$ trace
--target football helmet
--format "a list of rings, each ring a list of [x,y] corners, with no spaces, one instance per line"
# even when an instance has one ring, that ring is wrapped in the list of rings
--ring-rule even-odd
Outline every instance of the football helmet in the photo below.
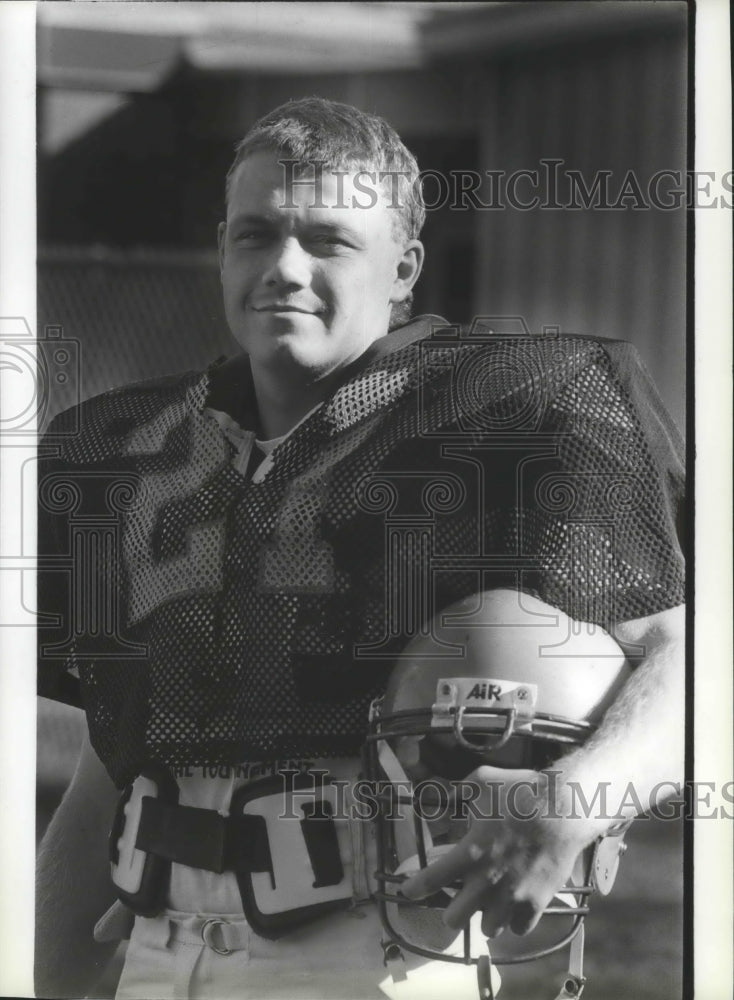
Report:
[[[441,915],[460,885],[450,886],[426,900],[410,901],[400,894],[401,883],[454,845],[467,831],[469,818],[456,812],[457,788],[479,765],[493,765],[527,777],[529,772],[548,768],[567,751],[584,744],[630,674],[629,665],[615,640],[599,626],[578,622],[528,593],[500,589],[477,593],[444,609],[408,644],[396,662],[384,695],[372,704],[366,748],[366,772],[375,789],[378,863],[376,897],[385,934],[383,945],[387,967],[398,967],[404,949],[430,959],[476,966],[480,998],[494,998],[499,987],[495,966],[534,960],[569,945],[569,968],[557,998],[578,997],[583,989],[583,925],[592,891],[609,892],[623,849],[623,833],[629,823],[621,824],[579,855],[570,880],[545,910],[537,928],[524,938],[513,937],[510,949],[491,958],[478,913],[458,937],[444,925]]]

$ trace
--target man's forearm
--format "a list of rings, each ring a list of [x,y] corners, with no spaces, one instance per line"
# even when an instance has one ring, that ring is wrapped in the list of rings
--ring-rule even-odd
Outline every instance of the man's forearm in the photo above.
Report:
[[[578,823],[577,834],[583,829],[583,840],[589,840],[620,819],[633,817],[641,811],[647,811],[682,783],[684,766],[685,676],[684,616],[682,608],[663,613],[646,631],[635,628],[634,622],[620,628],[620,638],[640,643],[646,648],[642,660],[606,714],[597,731],[585,745],[563,758],[552,768],[554,803],[561,815],[571,815]]]
[[[100,975],[114,950],[114,945],[98,945],[93,940],[93,925],[112,901],[111,891],[89,892],[75,875],[73,860],[66,856],[67,847],[57,825],[52,821],[39,851],[36,886],[35,990],[38,997],[80,997],[86,995]]]
[[[40,846],[37,865],[36,898],[35,982],[36,994],[41,997],[82,997],[91,989],[114,951],[114,945],[99,945],[93,941],[94,924],[115,899],[109,875],[106,844],[116,792],[87,743],[71,786],[53,817]]]

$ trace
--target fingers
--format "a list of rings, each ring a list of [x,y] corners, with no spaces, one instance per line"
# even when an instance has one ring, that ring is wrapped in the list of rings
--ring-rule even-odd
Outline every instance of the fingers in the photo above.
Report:
[[[466,925],[475,911],[483,910],[492,914],[488,923],[494,933],[497,927],[504,926],[512,903],[512,881],[506,877],[501,878],[493,884],[482,875],[475,875],[466,884],[447,909],[444,916],[445,921],[449,926],[457,929]]]
[[[481,926],[482,932],[487,938],[491,939],[499,937],[505,929],[506,923],[502,920],[497,919],[496,915],[484,916],[483,914]]]
[[[451,884],[475,862],[471,848],[474,846],[465,838],[450,851],[406,881],[401,887],[402,893],[409,899],[420,899],[430,895]]]
[[[469,838],[465,840],[430,866],[418,873],[402,885],[402,892],[408,899],[418,899],[431,894],[459,879],[464,883],[444,913],[444,920],[448,926],[457,929],[466,925],[474,912],[483,910],[482,931],[488,937],[497,937],[507,925],[516,934],[527,934],[536,926],[545,908],[553,897],[553,889],[545,871],[542,877],[537,870],[528,872],[521,877],[517,871],[509,870],[492,857],[492,850],[481,851]],[[466,875],[467,867],[471,869],[471,875]]]
[[[526,899],[515,903],[510,922],[510,928],[514,934],[523,935],[529,933],[538,923],[543,912],[544,906],[540,906],[536,901]]]
[[[483,934],[488,938],[497,938],[508,925],[513,933],[519,935],[524,935],[533,930],[538,923],[543,913],[544,907],[531,900],[523,900],[517,901],[513,899],[513,894],[508,886],[507,890],[500,893],[494,898],[484,904],[481,926]]]
[[[445,911],[444,920],[449,927],[459,929],[465,926],[476,911],[482,910],[482,932],[489,938],[496,938],[508,925],[513,933],[521,935],[529,933],[538,923],[548,900],[537,898],[517,899],[517,883],[509,874],[493,879],[479,873],[470,878]]]
[[[456,846],[403,883],[402,892],[406,898],[413,900],[431,895],[456,883],[461,885],[444,915],[445,922],[452,928],[465,927],[474,911],[483,910],[482,930],[489,937],[496,936],[507,925],[517,934],[526,934],[534,928],[556,889],[564,884],[575,858],[564,842],[559,842],[555,829],[546,824],[516,821],[512,815],[499,816],[488,809],[481,819],[477,818],[468,832]],[[494,775],[490,767],[482,767],[472,774],[486,789]],[[515,771],[514,776],[534,773]]]
[[[502,827],[496,825],[502,821],[503,808],[498,811],[499,799],[496,803],[490,789],[497,791],[509,783],[521,781],[527,784],[538,779],[537,772],[525,769],[508,769],[482,765],[466,777],[465,782],[474,784],[488,796],[486,800],[476,800],[481,807],[482,819],[473,824],[468,834],[452,850],[404,883],[402,887],[403,894],[410,899],[418,899],[430,895],[460,878],[479,870],[480,863],[486,868],[485,861],[493,852],[495,832],[501,833]],[[508,836],[506,829],[503,838]]]
[[[513,933],[520,935],[526,934],[533,930],[539,921],[546,907],[552,902],[555,892],[556,881],[550,878],[547,872],[541,874],[530,872],[517,887],[514,906],[510,922],[510,927]]]

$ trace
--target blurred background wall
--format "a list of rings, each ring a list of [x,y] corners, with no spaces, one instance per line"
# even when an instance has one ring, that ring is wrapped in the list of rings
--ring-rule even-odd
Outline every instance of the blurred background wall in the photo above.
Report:
[[[119,383],[204,363],[232,349],[220,306],[214,253],[216,225],[222,215],[222,182],[236,143],[258,116],[288,98],[312,94],[349,102],[388,118],[415,152],[424,171],[539,170],[540,186],[518,182],[518,198],[547,200],[542,160],[559,160],[558,204],[569,203],[565,171],[578,171],[589,188],[599,171],[609,171],[609,202],[614,203],[631,169],[643,191],[659,170],[686,171],[686,4],[607,1],[603,3],[433,4],[43,4],[39,6],[39,325],[54,324],[82,342],[82,396]],[[416,308],[466,323],[476,314],[522,316],[533,333],[554,325],[564,330],[632,340],[638,347],[679,427],[684,424],[685,211],[635,207],[632,196],[617,210],[501,207],[477,212],[447,207],[430,211],[424,235],[429,258],[416,295]],[[428,180],[427,198],[440,200],[438,183]],[[52,406],[72,400],[71,384]],[[493,203],[488,187],[477,192],[484,203]]]
[[[384,116],[395,126],[425,171],[539,171],[540,187],[518,184],[518,197],[550,202],[542,160],[560,160],[556,202],[568,205],[570,191],[564,172],[577,171],[590,189],[599,171],[607,171],[610,203],[616,202],[630,170],[643,193],[658,170],[686,170],[687,6],[681,2],[566,2],[281,4],[277,3],[46,3],[38,5],[38,259],[39,328],[78,342],[78,370],[53,392],[47,417],[80,398],[129,381],[197,367],[235,349],[223,319],[215,251],[216,226],[223,213],[223,180],[236,143],[259,116],[290,97],[316,95],[348,102]],[[470,323],[474,316],[521,317],[534,334],[548,328],[630,340],[637,346],[681,430],[685,420],[686,210],[635,208],[633,195],[617,209],[514,208],[501,198],[502,207],[476,211],[444,207],[430,211],[424,234],[429,257],[416,293],[416,311],[437,313],[454,322]],[[669,823],[662,832],[637,834],[641,853],[615,902],[606,903],[611,936],[596,954],[597,998],[627,995],[631,969],[636,1000],[680,996],[680,833]],[[39,714],[39,834],[69,777],[81,733],[80,713],[42,701]],[[653,918],[664,927],[654,946],[643,928]],[[623,932],[633,910],[639,930]],[[438,200],[438,187],[428,181],[427,197]],[[489,188],[477,192],[483,203],[492,203]],[[629,970],[619,963],[626,948]]]

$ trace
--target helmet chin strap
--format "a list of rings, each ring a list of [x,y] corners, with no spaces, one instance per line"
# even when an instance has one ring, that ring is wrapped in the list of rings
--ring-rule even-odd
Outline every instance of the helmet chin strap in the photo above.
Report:
[[[385,739],[378,743],[378,760],[390,783],[398,788],[401,793],[394,805],[398,818],[394,825],[393,830],[398,857],[401,863],[418,854],[422,867],[427,863],[427,856],[433,849],[433,840],[426,820],[418,815],[414,808],[412,793],[413,786],[396,755]],[[422,832],[422,843],[416,832],[419,826]]]

